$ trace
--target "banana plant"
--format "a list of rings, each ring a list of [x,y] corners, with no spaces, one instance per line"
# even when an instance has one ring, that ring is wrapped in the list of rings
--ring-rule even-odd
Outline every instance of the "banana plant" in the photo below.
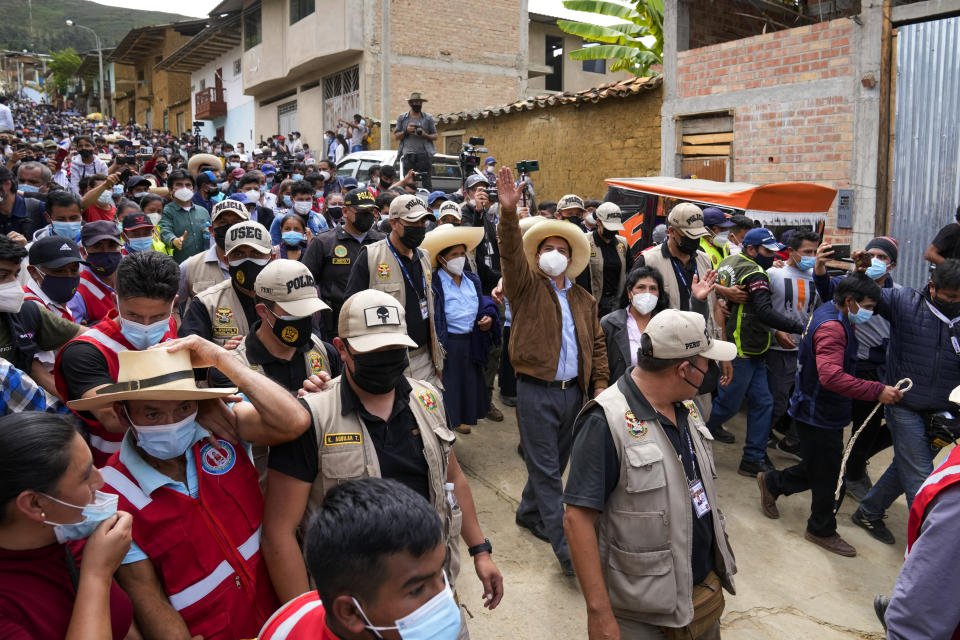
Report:
[[[558,20],[556,25],[566,33],[581,37],[587,42],[599,44],[571,51],[570,58],[574,60],[590,60],[605,59],[611,61],[610,71],[626,71],[638,76],[659,75],[650,67],[663,64],[663,0],[632,0],[622,3],[605,0],[563,0],[564,8],[618,19],[622,21],[605,27],[580,21]]]

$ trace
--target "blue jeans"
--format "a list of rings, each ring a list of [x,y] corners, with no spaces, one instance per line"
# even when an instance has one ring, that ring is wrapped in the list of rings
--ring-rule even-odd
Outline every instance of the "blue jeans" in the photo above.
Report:
[[[750,358],[738,357],[733,360],[733,380],[727,387],[718,387],[718,392],[713,402],[711,416],[707,425],[711,432],[717,431],[723,424],[737,413],[745,396],[748,400],[747,415],[747,431],[742,459],[757,462],[764,460],[766,453],[766,446],[770,431],[773,406],[773,397],[770,392],[765,361],[763,357]]]
[[[923,418],[916,412],[889,404],[885,409],[885,418],[892,437],[894,454],[893,461],[861,502],[860,509],[870,519],[880,518],[886,510],[900,494],[904,494],[909,508],[917,492],[924,481],[933,472],[933,453],[927,440]]]

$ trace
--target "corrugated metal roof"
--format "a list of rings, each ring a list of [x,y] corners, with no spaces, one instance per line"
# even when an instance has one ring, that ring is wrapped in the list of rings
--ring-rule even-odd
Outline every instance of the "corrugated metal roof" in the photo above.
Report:
[[[662,83],[662,76],[654,77],[637,77],[610,83],[577,92],[568,92],[538,96],[524,100],[499,106],[447,114],[436,115],[436,122],[446,124],[462,121],[483,119],[518,112],[561,105],[590,102],[595,103],[602,99],[629,97],[659,87]]]

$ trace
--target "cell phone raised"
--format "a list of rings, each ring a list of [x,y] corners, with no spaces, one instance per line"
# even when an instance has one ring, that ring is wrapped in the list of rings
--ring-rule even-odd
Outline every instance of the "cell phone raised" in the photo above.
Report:
[[[851,248],[849,244],[836,244],[830,246],[833,251],[833,255],[829,259],[838,260],[850,260]]]

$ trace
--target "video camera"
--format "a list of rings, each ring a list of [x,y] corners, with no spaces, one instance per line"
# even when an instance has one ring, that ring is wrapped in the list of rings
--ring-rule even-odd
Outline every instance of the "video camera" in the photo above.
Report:
[[[481,137],[470,137],[468,143],[462,143],[462,147],[459,156],[459,160],[461,167],[463,176],[465,177],[472,173],[474,169],[480,165],[480,158],[479,154],[488,152],[488,149],[482,146],[485,142],[485,139]]]

